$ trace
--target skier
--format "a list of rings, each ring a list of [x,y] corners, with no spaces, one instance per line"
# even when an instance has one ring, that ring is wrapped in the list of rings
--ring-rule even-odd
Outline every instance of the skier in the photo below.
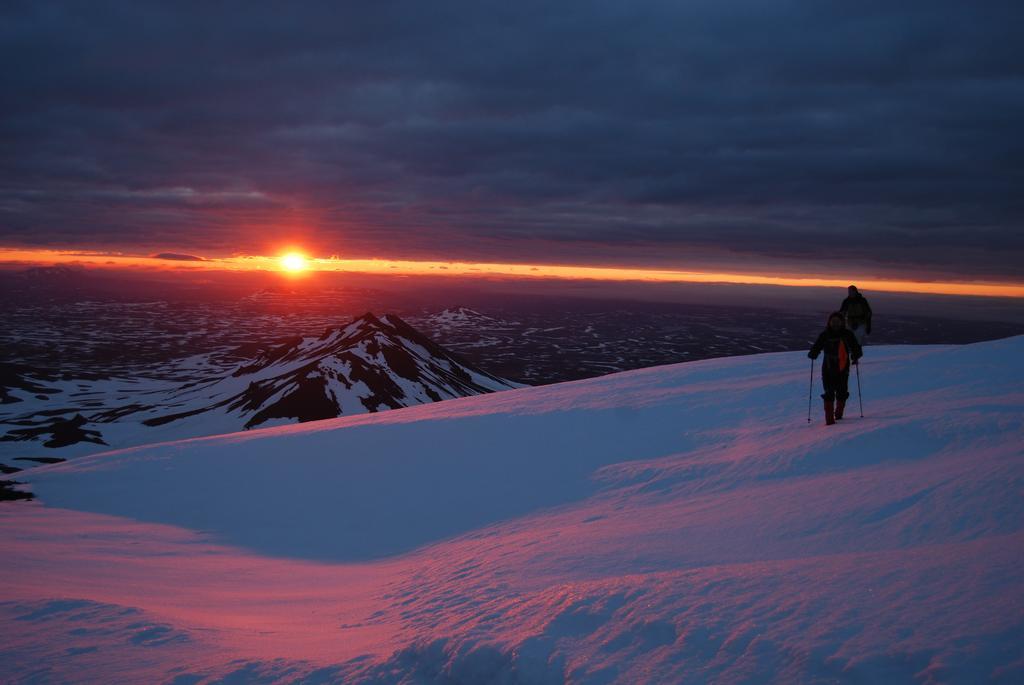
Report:
[[[862,354],[862,349],[853,333],[845,327],[843,314],[837,310],[829,316],[826,328],[818,337],[808,354],[808,358],[815,359],[824,350],[824,357],[821,370],[824,390],[823,398],[826,421],[826,425],[831,425],[843,417],[846,401],[849,397],[848,384],[851,363],[856,365]]]
[[[865,337],[871,334],[871,325],[872,311],[865,297],[860,293],[855,285],[849,285],[848,290],[848,295],[841,304],[839,312],[845,316],[847,326],[852,332],[861,346],[865,344]]]

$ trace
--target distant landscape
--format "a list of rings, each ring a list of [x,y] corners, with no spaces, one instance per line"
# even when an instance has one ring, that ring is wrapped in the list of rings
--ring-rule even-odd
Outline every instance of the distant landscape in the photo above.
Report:
[[[755,307],[731,303],[669,302],[522,293],[362,287],[302,282],[241,283],[194,288],[170,287],[57,266],[0,275],[6,286],[0,307],[6,325],[0,332],[0,470],[11,475],[35,464],[131,446],[375,412],[527,385],[539,386],[682,362],[764,353],[807,350],[822,326],[822,312],[792,304]],[[959,344],[1002,338],[1024,332],[1024,324],[889,312],[882,303],[870,341],[872,345]]]
[[[72,375],[136,375],[164,379],[175,378],[175,360],[197,354],[225,354],[243,345],[275,345],[291,337],[317,335],[367,312],[396,314],[441,345],[490,373],[526,384],[539,385],[664,364],[746,354],[808,349],[832,307],[825,298],[813,308],[641,301],[619,298],[482,292],[412,291],[408,288],[315,287],[300,283],[189,290],[98,279],[83,271],[56,267],[6,276],[6,296],[0,295],[2,364],[17,364]],[[870,344],[960,344],[1006,337],[1024,332],[1024,322],[978,320],[956,315],[941,317],[939,306],[924,315],[888,312],[879,308]]]

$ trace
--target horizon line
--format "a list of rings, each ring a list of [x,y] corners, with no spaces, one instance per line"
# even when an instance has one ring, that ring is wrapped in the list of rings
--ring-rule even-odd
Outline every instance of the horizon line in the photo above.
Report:
[[[847,274],[829,277],[810,275],[770,275],[754,273],[680,270],[627,267],[589,266],[487,262],[371,259],[345,259],[338,257],[305,257],[307,268],[301,273],[287,273],[281,266],[281,255],[240,255],[218,258],[202,258],[182,254],[171,258],[154,255],[128,255],[121,253],[80,250],[34,250],[0,247],[0,267],[70,265],[88,266],[102,269],[121,268],[179,272],[205,270],[275,273],[290,279],[297,279],[311,273],[359,273],[406,276],[475,277],[510,277],[528,280],[546,279],[615,282],[687,283],[778,286],[783,287],[846,287],[853,282],[861,289],[883,292],[1006,298],[1024,298],[1024,283],[986,280],[919,280],[869,277],[863,278]]]

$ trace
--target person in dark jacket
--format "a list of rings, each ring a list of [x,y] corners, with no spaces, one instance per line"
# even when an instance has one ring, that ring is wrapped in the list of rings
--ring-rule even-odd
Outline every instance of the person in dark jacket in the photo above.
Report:
[[[865,337],[871,334],[871,328],[872,310],[865,297],[860,293],[855,285],[849,285],[848,290],[848,295],[840,305],[839,312],[846,317],[846,325],[852,332],[860,345],[864,345]]]
[[[826,328],[818,337],[808,354],[811,359],[816,359],[820,353],[825,352],[821,370],[824,391],[823,395],[826,425],[833,425],[837,419],[842,419],[846,402],[849,396],[848,383],[851,364],[857,364],[862,354],[862,349],[853,333],[845,327],[844,316],[837,310],[829,316]]]

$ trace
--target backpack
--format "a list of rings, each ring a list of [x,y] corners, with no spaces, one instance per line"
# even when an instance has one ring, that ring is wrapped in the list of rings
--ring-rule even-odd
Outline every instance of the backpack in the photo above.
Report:
[[[861,296],[851,299],[846,310],[847,319],[860,320],[866,318],[867,314],[867,309],[864,298]]]

